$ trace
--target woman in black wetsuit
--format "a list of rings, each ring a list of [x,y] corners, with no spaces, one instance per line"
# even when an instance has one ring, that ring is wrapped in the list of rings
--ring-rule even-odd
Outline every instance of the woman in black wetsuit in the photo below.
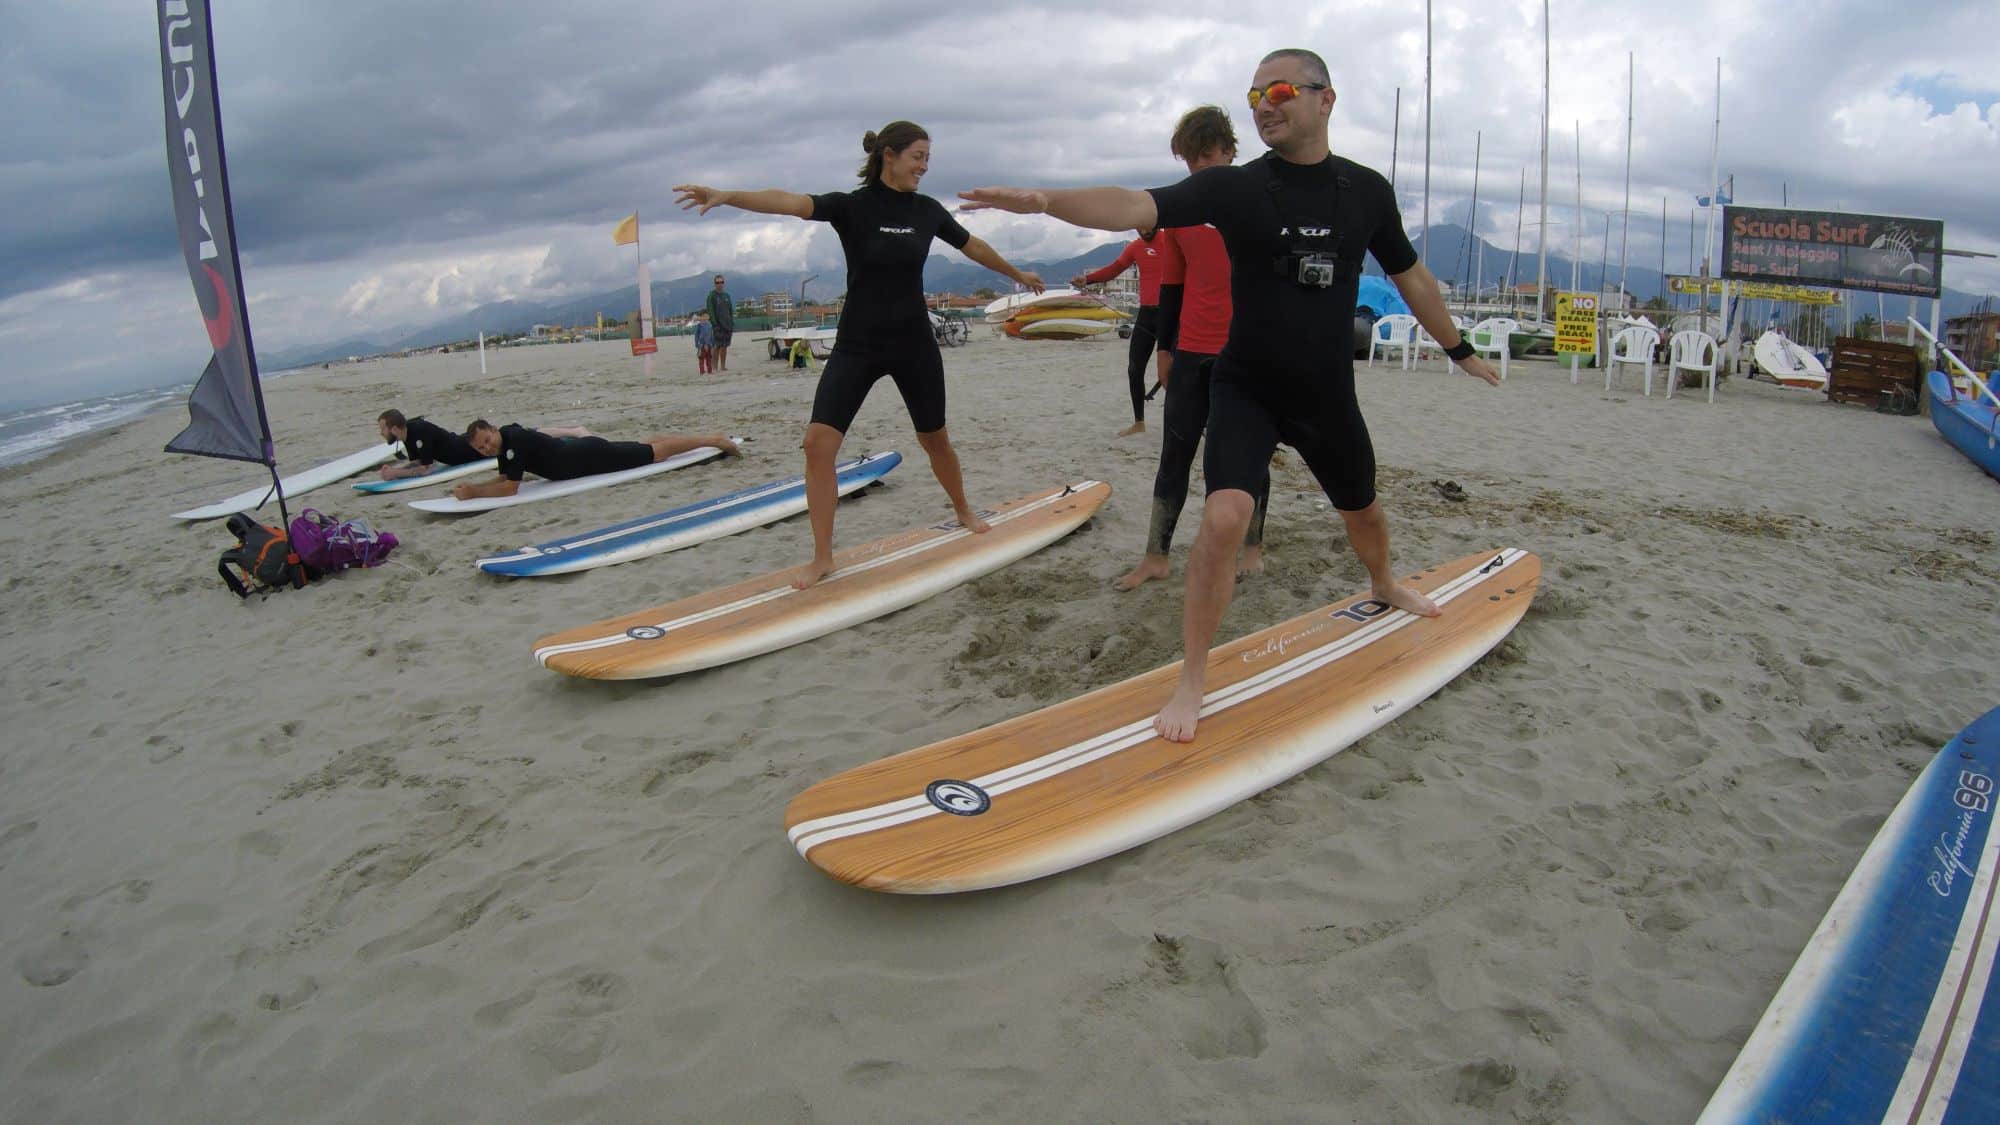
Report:
[[[977,533],[988,529],[966,499],[960,465],[945,428],[945,390],[941,360],[923,297],[922,273],[933,237],[961,251],[971,260],[1039,293],[1045,287],[1037,275],[1016,269],[986,243],[965,230],[941,204],[916,190],[929,165],[930,139],[921,126],[900,120],[863,135],[862,185],[852,192],[806,195],[775,189],[732,191],[691,184],[675,186],[676,202],[704,213],[719,206],[831,223],[839,236],[848,266],[846,301],[833,350],[824,366],[803,443],[814,556],[793,581],[803,590],[833,569],[832,530],[838,497],[835,464],[844,436],[874,383],[886,374],[897,383],[921,444],[961,523]]]

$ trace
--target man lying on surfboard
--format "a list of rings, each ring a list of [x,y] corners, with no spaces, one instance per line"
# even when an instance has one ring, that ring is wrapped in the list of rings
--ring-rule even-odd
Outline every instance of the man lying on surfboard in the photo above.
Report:
[[[462,435],[446,429],[422,417],[408,418],[399,410],[389,409],[378,416],[378,430],[384,442],[397,442],[403,444],[405,460],[384,465],[379,472],[382,479],[391,480],[424,475],[433,471],[439,465],[452,466],[471,463],[483,458]]]
[[[1375,459],[1354,389],[1352,321],[1364,253],[1372,253],[1417,317],[1463,372],[1498,387],[1499,379],[1452,322],[1436,280],[1419,259],[1404,232],[1391,186],[1379,173],[1331,153],[1327,125],[1336,98],[1323,60],[1310,50],[1286,49],[1267,54],[1254,74],[1249,99],[1259,134],[1272,151],[1249,164],[1207,168],[1174,186],[1144,192],[1114,187],[1061,190],[986,188],[960,193],[969,209],[996,208],[1024,214],[1047,213],[1074,225],[1110,231],[1213,224],[1221,233],[1231,261],[1233,315],[1224,346],[1213,368],[1204,469],[1209,493],[1188,567],[1183,627],[1185,661],[1174,693],[1153,724],[1163,738],[1191,741],[1203,699],[1206,656],[1232,593],[1236,560],[1276,443],[1293,445],[1342,516],[1354,551],[1370,573],[1373,597],[1419,616],[1438,616],[1436,603],[1398,579],[1390,563],[1388,523],[1374,491]]]
[[[496,427],[482,418],[469,425],[465,438],[481,457],[497,458],[500,477],[483,484],[459,484],[452,491],[458,500],[515,495],[524,476],[529,473],[553,480],[563,480],[642,467],[699,447],[714,447],[731,456],[740,456],[739,447],[724,434],[696,435],[656,434],[642,441],[612,441],[599,436],[559,436],[515,424]]]

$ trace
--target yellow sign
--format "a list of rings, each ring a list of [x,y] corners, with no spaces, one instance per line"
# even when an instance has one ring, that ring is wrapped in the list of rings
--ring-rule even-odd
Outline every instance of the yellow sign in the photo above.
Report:
[[[1731,282],[1731,291],[1737,298],[1781,301],[1810,305],[1830,306],[1838,302],[1836,291],[1791,285],[1753,282]],[[1691,294],[1704,290],[1702,279],[1688,276],[1671,276],[1668,281],[1671,291],[1678,294]],[[1707,293],[1715,293],[1722,283],[1719,279],[1709,279],[1705,287]]]
[[[1554,314],[1555,322],[1554,350],[1558,354],[1589,354],[1596,352],[1596,325],[1600,298],[1595,294],[1558,291],[1555,296]]]

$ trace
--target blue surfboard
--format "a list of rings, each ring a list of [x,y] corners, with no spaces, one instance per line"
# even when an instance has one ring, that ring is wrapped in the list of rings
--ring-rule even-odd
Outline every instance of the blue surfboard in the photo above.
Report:
[[[591,569],[687,547],[791,516],[807,509],[803,476],[796,476],[663,512],[478,560],[476,565],[486,573],[511,577],[539,577]],[[879,481],[902,461],[900,454],[892,451],[843,462],[836,466],[838,494],[844,496]]]
[[[2000,1120],[2000,977],[1993,962],[2000,947],[2000,900],[1996,900],[1996,868],[2000,866],[2000,833],[1994,825],[1996,799],[2000,799],[2000,707],[1973,722],[1933,759],[1892,813],[1842,889],[1699,1120],[1704,1123],[1931,1121],[1989,1125]]]

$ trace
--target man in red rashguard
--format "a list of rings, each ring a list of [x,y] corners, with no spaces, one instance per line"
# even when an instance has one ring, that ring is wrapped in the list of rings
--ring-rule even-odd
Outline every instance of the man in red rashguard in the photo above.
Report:
[[[1156,237],[1161,263],[1160,335],[1163,352],[1171,352],[1170,377],[1166,380],[1161,455],[1154,483],[1151,519],[1144,556],[1137,566],[1113,584],[1123,592],[1170,573],[1168,551],[1187,495],[1191,468],[1208,420],[1210,374],[1227,338],[1232,313],[1230,260],[1220,233],[1211,225],[1161,229]],[[1183,115],[1172,134],[1171,150],[1193,174],[1209,167],[1234,163],[1237,139],[1227,113],[1213,105],[1199,107]],[[1239,575],[1262,570],[1262,542],[1269,483],[1255,493],[1256,504],[1237,566]]]
[[[1133,240],[1111,264],[1073,278],[1071,284],[1077,288],[1106,281],[1137,265],[1140,281],[1140,304],[1133,327],[1128,356],[1128,379],[1135,421],[1117,435],[1121,437],[1144,432],[1144,380],[1148,359],[1153,356],[1159,341],[1160,263],[1155,232],[1148,231]],[[1170,348],[1159,345],[1159,377],[1165,381],[1171,359]]]

